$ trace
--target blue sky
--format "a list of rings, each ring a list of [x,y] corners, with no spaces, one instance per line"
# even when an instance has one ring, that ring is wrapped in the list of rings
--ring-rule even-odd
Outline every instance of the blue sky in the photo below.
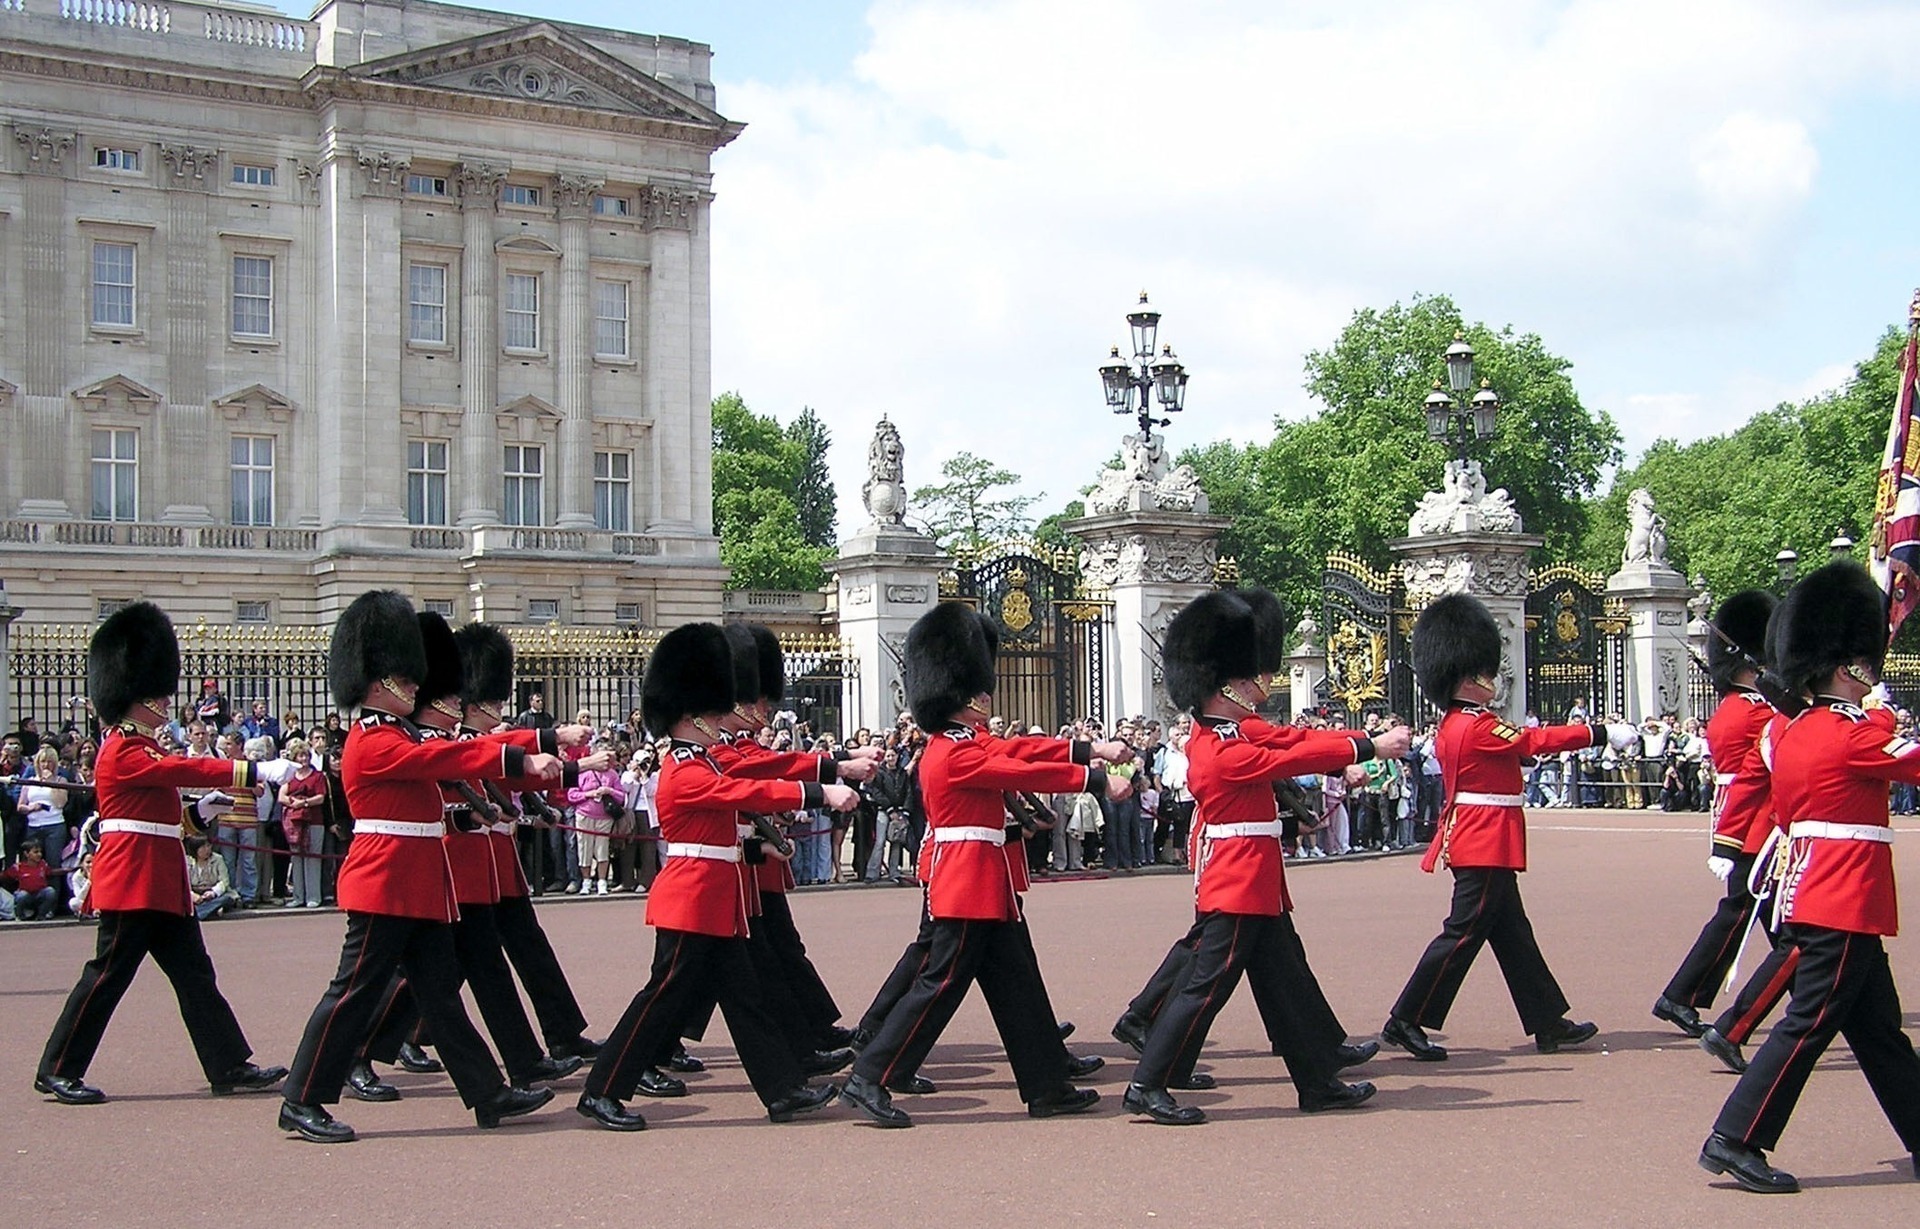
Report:
[[[1187,415],[1170,432],[1174,448],[1213,438],[1262,439],[1274,419],[1313,411],[1300,386],[1302,354],[1330,342],[1353,311],[1435,291],[1452,294],[1469,317],[1534,332],[1569,360],[1583,400],[1620,421],[1631,457],[1662,435],[1688,439],[1729,429],[1757,411],[1837,384],[1920,287],[1915,132],[1920,5],[1874,0],[1463,0],[1443,7],[1410,0],[1196,0],[908,0],[815,4],[530,0],[519,12],[697,39],[713,46],[720,110],[749,127],[716,161],[714,385],[784,419],[810,403],[835,432],[843,532],[856,527],[866,439],[882,411],[900,424],[915,485],[958,448],[980,452],[1023,474],[1051,511],[1091,479],[1122,431],[1101,405],[1095,369],[1143,285],[1166,314],[1162,330],[1193,371]]]

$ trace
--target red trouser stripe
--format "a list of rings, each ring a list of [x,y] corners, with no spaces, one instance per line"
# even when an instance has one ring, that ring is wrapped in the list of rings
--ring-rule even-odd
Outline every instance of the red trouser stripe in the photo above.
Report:
[[[935,995],[927,1002],[882,1075],[881,1082],[883,1086],[891,1080],[900,1057],[911,1044],[914,1037],[925,1022],[928,1012],[946,993],[954,978],[954,971],[960,964],[966,941],[971,929],[972,922],[963,921],[952,964]]]
[[[676,942],[673,957],[666,973],[655,990],[655,994],[640,1014],[621,1049],[614,1066],[613,1070],[620,1070],[624,1065],[625,1059],[632,1045],[637,1038],[647,1017],[664,992],[667,986],[671,984],[679,968],[681,954],[684,949],[684,942]]]
[[[1424,1019],[1432,997],[1444,980],[1446,972],[1455,958],[1471,939],[1487,902],[1492,880],[1490,876],[1483,882],[1482,897],[1466,930],[1442,964],[1430,985],[1428,994],[1423,1001],[1415,1023]]]
[[[1234,922],[1233,938],[1230,942],[1222,977],[1215,979],[1201,1010],[1190,1023],[1178,1051],[1184,1052],[1207,1013],[1225,980],[1225,969],[1231,968],[1238,950],[1242,921],[1237,917]]]
[[[1799,948],[1793,948],[1746,1013],[1735,1022],[1727,1038],[1736,1045],[1744,1045],[1761,1022],[1791,985],[1800,956]]]
[[[74,1019],[78,1021],[85,1018],[87,1009],[104,976],[104,969],[112,966],[114,956],[124,931],[124,923],[115,925],[114,936],[102,961],[103,967],[103,977],[96,978]],[[52,1074],[60,1074],[76,1030],[70,1030],[67,1039],[55,1064]]]
[[[331,1009],[315,1049],[315,1061],[310,1065],[307,1079],[303,1084],[298,1102],[305,1105],[310,1099],[312,1078],[319,1068],[317,1056],[325,1051],[326,1040],[342,1002],[353,990],[364,962],[368,944],[364,937],[353,968],[349,975],[347,984]]]
[[[1803,1035],[1795,1044],[1793,1049],[1760,1102],[1753,1119],[1743,1133],[1743,1139],[1751,1137],[1782,1081],[1793,1067],[1798,1055],[1807,1042],[1807,1035]],[[1807,1034],[1819,1031],[1832,1006],[1833,999],[1844,976],[1845,965],[1851,952],[1852,935],[1848,935],[1844,941],[1841,955],[1827,987],[1825,999]]]

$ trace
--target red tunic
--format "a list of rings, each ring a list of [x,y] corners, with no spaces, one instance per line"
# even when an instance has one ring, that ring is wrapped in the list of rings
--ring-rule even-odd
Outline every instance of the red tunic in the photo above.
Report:
[[[1513,726],[1498,714],[1484,708],[1456,703],[1445,715],[1436,734],[1434,750],[1441,763],[1445,805],[1439,829],[1421,864],[1429,873],[1442,863],[1461,869],[1526,869],[1525,817],[1522,806],[1461,800],[1465,796],[1521,798],[1524,790],[1522,759],[1605,744],[1606,726],[1582,724],[1523,728]]]
[[[1715,771],[1715,790],[1713,798],[1713,853],[1730,857],[1735,853],[1757,854],[1772,827],[1771,784],[1764,761],[1758,753],[1759,742],[1776,710],[1756,691],[1741,689],[1724,696],[1706,725],[1705,735]]]
[[[1778,894],[1782,920],[1848,932],[1889,936],[1899,933],[1891,841],[1857,838],[1890,833],[1888,782],[1920,783],[1920,744],[1894,733],[1886,722],[1850,704],[1820,700],[1771,737],[1772,793],[1775,809],[1789,836],[1788,865]],[[1809,830],[1800,826],[1811,821],[1839,827]]]
[[[829,756],[802,752],[779,752],[760,746],[750,733],[739,733],[729,742],[716,742],[710,749],[715,760],[728,775],[751,780],[780,780],[826,784],[839,781],[837,762]],[[782,893],[797,885],[789,861],[770,857],[757,864],[743,864],[754,891]],[[756,916],[760,911],[756,906],[750,910]]]
[[[154,739],[129,724],[106,733],[98,753],[95,772],[98,811],[103,821],[121,819],[166,826],[174,835],[104,831],[93,864],[90,902],[99,911],[155,910],[185,916],[192,912],[186,867],[179,832],[182,816],[181,786],[228,790],[252,785],[256,779],[254,763],[205,757],[170,756],[163,753]]]
[[[1194,798],[1196,910],[1272,917],[1291,910],[1292,904],[1285,880],[1274,781],[1303,774],[1333,772],[1373,757],[1372,743],[1364,734],[1296,738],[1290,748],[1272,747],[1245,735],[1237,721],[1214,718],[1196,719],[1187,744],[1188,769],[1187,788]],[[1261,739],[1272,739],[1280,732],[1262,721]],[[1257,831],[1231,831],[1227,825],[1261,825]]]
[[[1018,920],[1018,887],[1003,845],[1006,817],[1003,792],[1022,790],[1052,793],[1104,790],[1104,771],[1071,763],[1072,744],[1053,740],[1060,752],[1010,745],[975,727],[953,725],[930,739],[918,767],[927,823],[923,876],[929,880],[928,909],[935,919]],[[1019,756],[1030,753],[1047,756],[1055,762],[1032,762]]]
[[[530,896],[530,888],[518,855],[514,822],[503,821],[492,826],[488,832],[489,847],[494,863],[494,877],[501,899]],[[544,730],[517,728],[491,735],[497,739],[530,752],[537,750],[551,754],[557,749],[554,732],[550,727]],[[528,790],[544,790],[548,783],[538,778],[517,778],[499,783],[503,792],[518,793]]]
[[[352,725],[341,759],[342,782],[357,828],[338,878],[337,895],[342,910],[451,922],[458,916],[453,878],[440,832],[431,837],[388,835],[367,830],[368,820],[442,826],[443,812],[439,780],[500,779],[521,774],[526,752],[521,748],[490,741],[422,740],[410,725],[385,714],[368,713]]]
[[[739,812],[770,813],[821,805],[820,785],[778,781],[754,781],[725,774],[708,748],[676,740],[661,771],[654,804],[664,846],[663,866],[650,889],[646,921],[657,928],[726,937],[744,937],[748,932],[748,884],[738,861],[699,856],[695,849],[676,850],[675,846],[698,847],[707,852],[742,849],[736,820]]]

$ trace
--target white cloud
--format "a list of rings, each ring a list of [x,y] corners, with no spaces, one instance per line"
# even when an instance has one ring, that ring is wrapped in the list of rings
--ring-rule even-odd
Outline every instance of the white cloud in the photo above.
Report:
[[[1891,81],[1920,34],[1920,14],[1904,7],[1633,0],[1493,0],[1480,4],[1215,2],[1172,8],[1142,0],[884,0],[870,12],[871,40],[849,79],[784,88],[723,82],[722,107],[750,128],[717,162],[715,233],[715,383],[783,416],[811,403],[834,429],[843,530],[857,525],[863,442],[883,410],[900,423],[916,485],[961,447],[994,457],[1060,503],[1115,449],[1120,424],[1102,409],[1095,370],[1142,284],[1166,314],[1164,333],[1194,370],[1187,415],[1173,441],[1257,437],[1276,414],[1306,413],[1301,355],[1330,341],[1351,312],[1431,289],[1453,292],[1470,315],[1542,332],[1553,349],[1575,354],[1583,337],[1645,330],[1679,346],[1701,316],[1725,326],[1773,302],[1819,176],[1818,132],[1836,100]],[[1613,407],[1625,422],[1718,423],[1732,385]]]

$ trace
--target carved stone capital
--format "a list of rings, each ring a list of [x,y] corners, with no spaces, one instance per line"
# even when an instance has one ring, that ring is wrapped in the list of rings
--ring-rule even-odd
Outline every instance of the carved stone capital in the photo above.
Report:
[[[219,150],[182,144],[172,145],[163,143],[159,146],[163,165],[171,176],[171,186],[204,191],[209,187],[209,172],[213,172],[216,182],[219,159]]]
[[[562,173],[554,176],[552,194],[559,217],[585,217],[591,214],[594,196],[605,186],[605,179],[581,174]]]
[[[66,171],[62,164],[68,154],[75,148],[77,137],[74,133],[56,132],[47,127],[31,128],[15,125],[14,138],[26,155],[27,161],[25,169],[30,173],[49,175],[61,175]]]
[[[461,210],[481,209],[492,210],[497,208],[503,183],[510,168],[504,165],[474,161],[455,164],[453,176]]]
[[[701,199],[699,194],[687,189],[656,186],[646,189],[642,199],[647,225],[654,229],[691,229]]]
[[[410,156],[385,150],[371,151],[356,149],[354,155],[360,171],[362,194],[366,196],[398,199],[404,192],[406,179],[411,163]]]
[[[301,161],[296,161],[295,173],[302,197],[309,200],[316,199],[320,191],[323,172],[321,167]]]

